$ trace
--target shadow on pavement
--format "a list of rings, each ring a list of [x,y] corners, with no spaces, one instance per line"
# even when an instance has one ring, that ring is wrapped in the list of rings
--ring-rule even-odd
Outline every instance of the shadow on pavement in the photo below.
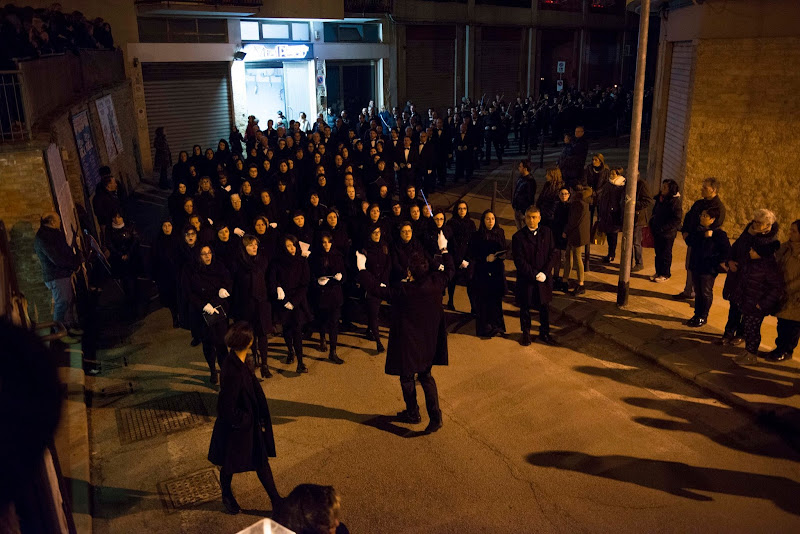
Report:
[[[525,460],[535,466],[579,472],[598,477],[630,483],[644,487],[659,490],[680,497],[697,501],[714,501],[713,497],[697,493],[701,491],[771,500],[778,507],[792,514],[800,515],[800,501],[796,497],[800,484],[788,478],[722,469],[693,466],[683,463],[639,458],[619,455],[595,456],[575,451],[546,451],[529,454]]]

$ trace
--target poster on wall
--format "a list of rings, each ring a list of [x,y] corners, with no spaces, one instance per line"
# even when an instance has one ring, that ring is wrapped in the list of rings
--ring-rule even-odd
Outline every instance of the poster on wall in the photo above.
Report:
[[[102,129],[109,160],[109,162],[113,161],[123,150],[123,144],[115,112],[112,95],[108,95],[95,101],[96,106]]]
[[[99,169],[100,165],[99,155],[94,142],[89,119],[88,110],[84,110],[71,117],[72,124],[86,188],[88,195],[92,195],[100,181]]]
[[[56,205],[61,218],[66,240],[68,245],[72,246],[76,235],[79,231],[78,224],[75,215],[75,207],[72,195],[64,170],[59,149],[56,144],[50,144],[46,152],[46,159],[48,171],[56,201]]]

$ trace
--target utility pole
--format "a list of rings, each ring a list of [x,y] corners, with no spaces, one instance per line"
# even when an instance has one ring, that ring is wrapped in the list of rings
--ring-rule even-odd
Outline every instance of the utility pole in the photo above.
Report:
[[[637,60],[633,104],[627,177],[623,229],[622,250],[617,297],[617,305],[621,307],[628,303],[634,228],[635,208],[640,150],[643,102],[650,10],[650,0],[642,0],[641,4]]]

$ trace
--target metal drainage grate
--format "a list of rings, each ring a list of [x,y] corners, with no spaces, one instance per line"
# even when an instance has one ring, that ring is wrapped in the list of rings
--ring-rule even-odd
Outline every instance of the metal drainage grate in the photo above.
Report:
[[[159,490],[162,495],[167,506],[175,510],[189,507],[221,498],[221,489],[215,468],[210,468],[159,484]]]
[[[130,407],[118,409],[116,413],[120,440],[122,444],[130,443],[160,435],[196,426],[210,421],[206,408],[198,392],[191,392],[157,399]]]

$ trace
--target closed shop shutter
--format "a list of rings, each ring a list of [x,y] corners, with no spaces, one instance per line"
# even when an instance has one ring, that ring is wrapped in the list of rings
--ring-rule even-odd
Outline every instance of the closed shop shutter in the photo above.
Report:
[[[148,123],[151,144],[157,127],[164,127],[173,157],[176,162],[179,151],[185,150],[191,154],[193,144],[200,144],[202,149],[211,148],[216,151],[219,140],[229,138],[232,114],[229,89],[230,65],[225,62],[187,62],[183,63],[144,63],[142,67]]]
[[[407,26],[406,31],[406,94],[401,104],[408,100],[412,101],[421,115],[427,116],[427,107],[433,107],[439,111],[441,115],[446,107],[453,106],[457,100],[454,90],[455,80],[455,26]]]
[[[661,180],[673,179],[682,187],[684,182],[685,160],[686,121],[688,117],[692,78],[692,71],[694,56],[694,47],[691,41],[677,42],[673,45],[673,51],[668,96]]]
[[[486,95],[487,99],[493,99],[497,94],[505,95],[504,101],[508,102],[513,101],[521,91],[522,53],[522,28],[512,28],[485,27],[481,29],[481,37],[476,54],[478,85],[480,92]],[[473,95],[479,98],[483,95]]]

